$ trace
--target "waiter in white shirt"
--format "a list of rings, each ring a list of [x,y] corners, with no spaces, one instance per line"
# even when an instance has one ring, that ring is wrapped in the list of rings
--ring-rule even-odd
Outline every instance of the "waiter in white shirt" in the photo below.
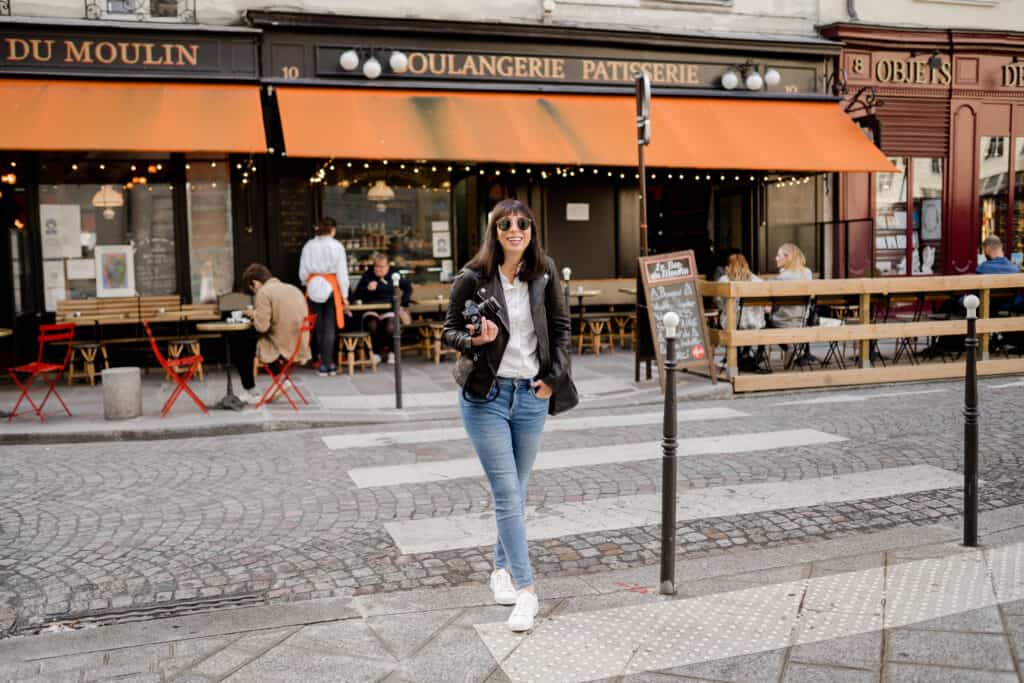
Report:
[[[336,221],[330,217],[323,217],[316,229],[316,236],[305,244],[301,253],[299,275],[301,283],[305,286],[311,309],[317,316],[315,338],[313,352],[317,359],[320,375],[335,375],[337,371],[335,349],[337,330],[344,328],[344,310],[348,303],[349,286],[347,255],[343,245],[335,239]]]

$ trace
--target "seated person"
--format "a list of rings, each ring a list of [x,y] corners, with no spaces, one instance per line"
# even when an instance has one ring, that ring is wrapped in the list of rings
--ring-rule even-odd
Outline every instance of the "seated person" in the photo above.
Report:
[[[352,297],[356,302],[373,303],[379,302],[392,303],[394,295],[392,276],[398,270],[390,265],[387,254],[377,253],[374,257],[372,266],[365,271],[360,280]],[[381,356],[385,357],[389,363],[392,359],[392,347],[395,328],[393,311],[367,311],[362,314],[362,329],[369,333],[377,362],[381,362]],[[400,304],[403,312],[403,322],[409,322],[407,309],[412,293],[412,284],[405,278],[401,278],[399,285],[402,295]]]
[[[776,255],[776,263],[779,270],[778,280],[813,280],[813,275],[810,269],[806,267],[806,259],[802,250],[794,243],[784,243],[779,248]],[[779,304],[774,307],[769,320],[772,328],[791,328],[804,327],[807,323],[811,306],[810,302],[806,304]],[[819,360],[810,353],[809,344],[798,344],[795,352],[800,355],[792,360],[799,365],[811,364]],[[788,344],[779,344],[783,350],[788,350]]]
[[[253,358],[257,355],[263,365],[286,361],[295,350],[303,321],[308,312],[306,299],[301,290],[274,277],[264,264],[254,263],[247,267],[242,276],[243,289],[254,293],[254,309],[245,313],[252,318],[254,333],[247,335],[239,335],[232,349],[233,359],[241,380],[243,390],[238,396],[246,402],[257,403],[262,395],[254,390]],[[304,336],[295,360],[295,364],[302,364],[311,358],[308,336]]]
[[[751,272],[748,262],[742,253],[733,253],[728,258],[724,272],[716,281],[721,282],[734,282],[745,281],[762,282],[761,278]],[[738,329],[762,329],[766,327],[765,307],[756,305],[744,306],[741,300],[736,300]],[[739,355],[740,370],[762,372],[767,366],[767,359],[764,353],[764,345],[758,347],[756,353],[751,353],[750,347],[741,347]],[[725,313],[725,299],[721,297],[716,297],[716,304],[720,312],[719,321],[720,325],[724,327]],[[759,366],[758,358],[764,359],[764,366]]]

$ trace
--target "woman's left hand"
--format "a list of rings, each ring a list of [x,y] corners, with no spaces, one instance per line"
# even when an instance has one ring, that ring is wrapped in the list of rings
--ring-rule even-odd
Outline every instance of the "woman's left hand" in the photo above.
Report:
[[[534,391],[537,397],[543,399],[550,398],[553,392],[550,386],[540,379],[533,384]]]

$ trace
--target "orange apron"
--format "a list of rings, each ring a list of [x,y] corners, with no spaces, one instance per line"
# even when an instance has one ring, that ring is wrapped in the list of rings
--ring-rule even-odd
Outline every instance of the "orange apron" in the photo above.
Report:
[[[336,323],[337,329],[343,329],[345,326],[345,320],[343,304],[343,299],[340,290],[340,286],[337,279],[336,274],[330,273],[312,273],[309,278],[318,277],[322,277],[331,284],[336,314]]]

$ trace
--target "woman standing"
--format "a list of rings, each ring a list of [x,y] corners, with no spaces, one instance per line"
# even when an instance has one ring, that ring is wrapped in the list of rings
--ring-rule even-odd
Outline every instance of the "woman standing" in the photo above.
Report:
[[[457,378],[462,389],[459,400],[463,423],[489,481],[494,501],[497,529],[494,567],[489,583],[498,604],[515,605],[507,624],[513,632],[531,630],[539,606],[528,554],[525,509],[529,476],[537,454],[552,394],[569,378],[570,323],[554,261],[545,255],[537,239],[535,219],[528,205],[507,198],[494,206],[481,249],[455,279],[443,332],[443,343],[463,353]],[[467,301],[483,301],[492,296],[502,306],[493,319],[483,318],[478,335],[463,313]]]

